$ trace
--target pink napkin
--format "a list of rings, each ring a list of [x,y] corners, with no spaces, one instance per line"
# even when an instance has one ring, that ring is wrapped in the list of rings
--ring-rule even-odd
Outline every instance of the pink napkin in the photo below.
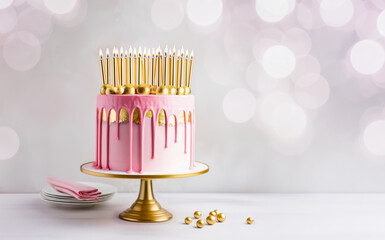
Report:
[[[79,200],[97,200],[95,201],[100,200],[96,197],[90,196],[83,196],[76,193],[66,188],[64,188],[57,186],[53,186],[54,188],[60,192],[65,193],[74,197]]]
[[[53,186],[57,190],[75,197],[76,198],[80,200],[98,200],[96,196],[100,195],[102,193],[98,191],[98,189],[78,182],[53,178],[47,178],[47,182]]]

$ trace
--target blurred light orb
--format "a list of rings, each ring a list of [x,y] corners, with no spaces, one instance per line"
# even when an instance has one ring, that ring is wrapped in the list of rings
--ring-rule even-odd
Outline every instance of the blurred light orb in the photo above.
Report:
[[[377,28],[379,32],[382,36],[385,36],[385,10],[383,11],[379,14],[379,15],[377,19]]]
[[[285,46],[281,45],[277,45],[269,48],[265,51],[262,61],[263,67],[267,74],[274,78],[281,79],[287,77],[294,71],[296,64],[296,60],[295,56],[291,50]]]
[[[306,114],[303,109],[294,103],[285,103],[279,105],[275,107],[272,113],[272,120],[270,124],[274,132],[279,138],[284,139],[292,139],[298,137],[305,131],[307,123],[307,118]]]
[[[15,32],[8,36],[4,43],[3,48],[3,55],[4,59],[8,66],[15,70],[20,71],[26,71],[34,67],[38,62],[41,56],[41,46],[39,40],[32,34],[28,32],[24,32],[20,31],[21,32]]]
[[[364,130],[363,137],[364,144],[370,153],[380,156],[385,156],[385,120],[376,120],[368,125]]]
[[[299,28],[292,28],[288,30],[287,30],[283,36],[282,40],[282,44],[286,46],[293,51],[297,57],[301,57],[306,55],[310,52],[311,48],[312,45],[310,36],[303,30]]]
[[[227,54],[233,59],[239,62],[249,62],[253,58],[251,49],[255,41],[254,42],[257,31],[254,26],[249,24],[243,23],[236,23],[238,24],[233,24],[227,27],[223,38],[224,42],[224,46]]]
[[[297,81],[296,80],[296,85],[294,89],[295,97],[296,101],[303,107],[310,109],[314,109],[318,108],[322,106],[326,103],[329,98],[330,94],[330,87],[328,82],[325,78],[318,74],[310,74],[303,76]]]
[[[153,23],[160,28],[166,30],[171,30],[177,28],[182,23],[184,16],[184,11],[183,6],[181,2],[176,0],[156,0],[153,4],[151,10],[151,15]]]
[[[229,91],[225,96],[223,102],[223,110],[225,115],[230,121],[238,123],[242,123],[247,121],[252,118],[256,110],[256,100],[253,94],[249,90],[242,88],[236,88]]]
[[[278,91],[275,92],[269,92],[260,96],[258,99],[257,106],[258,119],[264,123],[264,124],[269,126],[269,125],[273,120],[273,113],[276,108],[283,104],[296,104],[291,96],[284,92]]]
[[[325,24],[332,27],[339,27],[343,26],[349,22],[353,17],[354,13],[354,8],[353,3],[349,0],[323,0],[320,4],[320,15]]]
[[[306,56],[298,58],[296,61],[296,65],[295,69],[291,75],[291,78],[295,84],[299,84],[297,82],[304,76],[310,74],[320,74],[321,67],[319,62],[314,56],[310,55],[306,55]]]
[[[17,152],[19,148],[20,144],[19,136],[17,134],[13,129],[5,126],[0,126],[0,159],[3,160],[8,159],[14,156]]]
[[[0,3],[0,9],[4,9],[8,7],[12,4],[13,0],[1,0]]]
[[[55,23],[68,28],[76,26],[84,20],[87,14],[88,4],[86,0],[77,0],[75,5],[71,11],[65,14],[55,15],[54,14]]]
[[[52,31],[52,24],[51,15],[49,12],[33,8],[31,8],[24,11],[19,14],[18,28],[16,28],[20,31],[24,31],[29,32],[35,35],[41,41],[47,40],[49,36]]]
[[[0,9],[0,34],[8,33],[9,32],[15,28],[18,22],[18,16],[16,10],[12,7],[5,9]]]
[[[294,9],[295,5],[295,0],[256,0],[256,6],[255,4],[257,14],[263,21],[273,23],[278,22],[284,18],[286,16]]]
[[[367,74],[365,75],[373,74],[379,71],[383,66],[385,62],[385,52],[382,46],[378,42],[371,40],[365,39],[367,40],[362,40],[358,42],[352,47],[350,55],[350,60],[353,67],[356,71],[362,74]]]
[[[279,80],[273,78],[266,74],[266,73],[262,68],[262,66],[257,62],[259,61],[252,61],[248,66],[246,70],[246,80],[249,85],[254,91],[261,92],[267,92],[272,90],[277,87]]]
[[[190,20],[194,23],[201,26],[205,26],[210,25],[214,23],[220,18],[222,14],[223,6],[222,0],[188,0],[187,5],[187,14]]]
[[[50,10],[52,13],[57,14],[65,14],[70,12],[75,6],[77,2],[77,0],[64,0],[66,1],[60,0],[43,0],[45,5],[49,11]]]

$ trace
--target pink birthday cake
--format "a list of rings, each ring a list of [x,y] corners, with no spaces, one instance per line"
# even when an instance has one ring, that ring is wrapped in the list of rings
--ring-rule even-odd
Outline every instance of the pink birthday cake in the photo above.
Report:
[[[183,53],[183,49],[176,54],[175,47],[173,52],[165,50],[164,55],[158,47],[157,53],[144,50],[144,54],[133,52],[123,54],[123,49],[119,52],[115,50],[111,65],[107,49],[107,58],[103,59],[102,54],[100,64],[101,68],[103,85],[101,89],[101,94],[97,97],[96,120],[96,158],[93,166],[97,169],[120,171],[131,173],[149,173],[185,171],[194,167],[194,155],[195,109],[194,96],[190,95],[190,87],[192,56]]]

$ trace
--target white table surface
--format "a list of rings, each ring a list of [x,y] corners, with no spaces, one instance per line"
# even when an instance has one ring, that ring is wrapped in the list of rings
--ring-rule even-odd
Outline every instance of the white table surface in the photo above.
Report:
[[[356,239],[385,239],[385,194],[191,194],[156,194],[158,201],[175,216],[171,221],[160,223],[136,223],[120,220],[117,215],[136,199],[136,193],[117,193],[113,199],[100,206],[86,209],[75,209],[53,206],[41,200],[38,194],[0,194],[0,239],[136,239],[209,239],[246,239],[258,239],[265,240],[272,239],[283,240],[290,239],[301,240],[328,239],[326,240],[343,239],[351,240]],[[205,216],[212,209],[218,209],[227,214],[227,220],[223,223],[218,223],[212,226],[207,225],[202,229],[195,228],[195,224],[187,225],[183,223],[185,216],[192,216],[193,210],[200,210]],[[256,219],[252,225],[248,225],[244,222],[249,215]]]

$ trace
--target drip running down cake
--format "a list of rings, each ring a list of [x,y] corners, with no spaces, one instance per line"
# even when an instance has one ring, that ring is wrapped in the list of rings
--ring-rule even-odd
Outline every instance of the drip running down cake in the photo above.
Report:
[[[114,49],[112,59],[109,58],[108,48],[105,60],[100,50],[100,65],[103,84],[97,97],[96,122],[96,157],[93,167],[97,169],[120,171],[131,173],[155,173],[184,171],[194,169],[195,117],[195,103],[190,88],[193,53],[189,56],[188,51],[184,52],[183,48],[176,54],[175,49],[168,51],[167,46],[163,54],[160,48],[150,54],[150,50],[142,52],[140,48],[138,54],[131,49],[123,55],[123,50]]]

